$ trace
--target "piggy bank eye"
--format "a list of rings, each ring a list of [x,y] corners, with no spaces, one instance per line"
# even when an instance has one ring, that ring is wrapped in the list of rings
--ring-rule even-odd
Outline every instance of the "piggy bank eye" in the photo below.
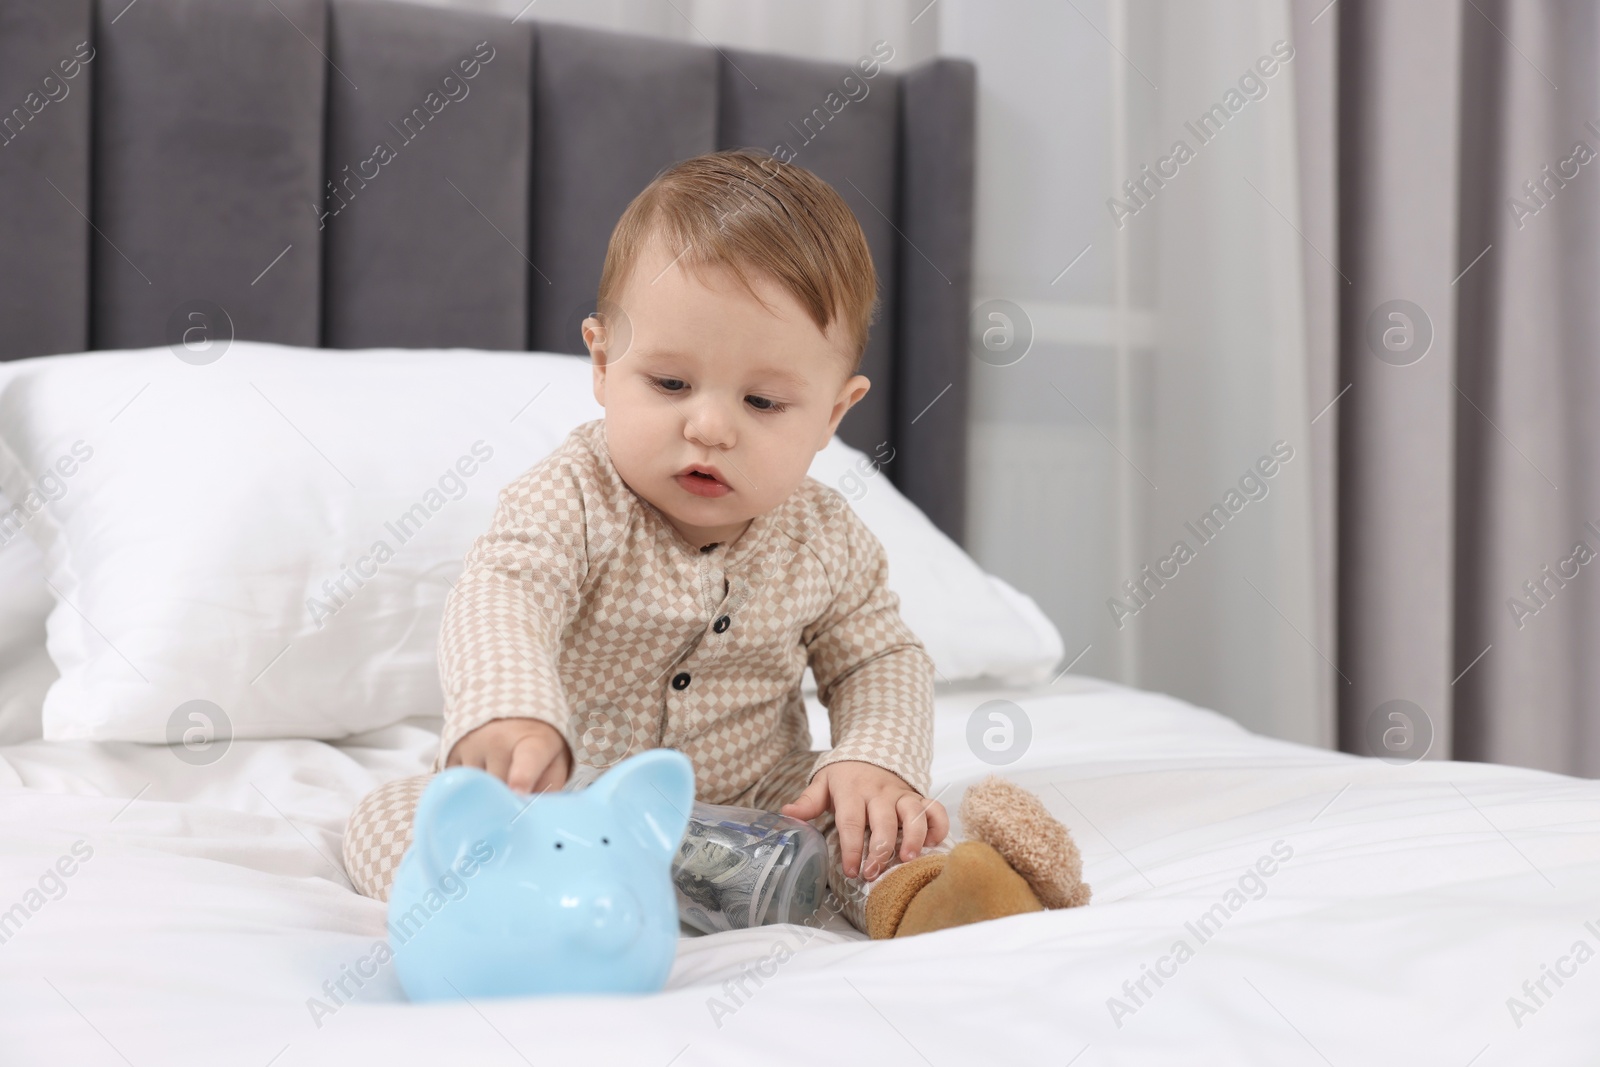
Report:
[[[603,836],[601,839],[603,845],[609,845],[609,839]]]
[[[563,848],[563,843],[558,841],[554,846],[557,850]]]

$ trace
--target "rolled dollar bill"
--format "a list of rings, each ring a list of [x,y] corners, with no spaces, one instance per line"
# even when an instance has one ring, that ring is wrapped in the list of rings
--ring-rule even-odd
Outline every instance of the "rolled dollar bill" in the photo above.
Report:
[[[826,841],[812,824],[771,811],[695,802],[671,869],[682,923],[704,934],[778,923],[800,923],[816,914],[826,892]],[[563,790],[583,790],[608,769],[577,762]]]
[[[826,845],[821,833],[808,823],[772,812],[696,802],[671,870],[683,923],[706,934],[778,923],[799,923],[815,914],[826,890]]]

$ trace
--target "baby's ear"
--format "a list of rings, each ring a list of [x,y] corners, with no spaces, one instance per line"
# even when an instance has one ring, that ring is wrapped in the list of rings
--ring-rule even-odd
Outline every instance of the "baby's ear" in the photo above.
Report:
[[[431,876],[436,876],[451,868],[479,842],[486,842],[498,850],[509,832],[512,820],[522,811],[522,805],[508,787],[496,777],[480,769],[458,766],[441,771],[428,786],[419,801],[414,818],[413,847],[419,850]]]
[[[680,752],[670,749],[653,749],[626,759],[595,782],[583,795],[612,808],[621,826],[648,852],[669,861],[681,843],[694,799],[693,770],[689,760]]]

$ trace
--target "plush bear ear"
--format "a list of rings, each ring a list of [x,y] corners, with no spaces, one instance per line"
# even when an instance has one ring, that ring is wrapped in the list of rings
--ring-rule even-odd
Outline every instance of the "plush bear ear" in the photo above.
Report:
[[[440,772],[423,792],[414,815],[413,848],[418,849],[431,877],[441,874],[483,841],[499,852],[513,820],[522,811],[522,805],[506,784],[481,769],[458,766]]]
[[[610,807],[625,830],[649,852],[669,861],[682,841],[694,800],[693,768],[687,757],[673,749],[653,749],[624,760],[597,780],[584,794],[593,801]]]

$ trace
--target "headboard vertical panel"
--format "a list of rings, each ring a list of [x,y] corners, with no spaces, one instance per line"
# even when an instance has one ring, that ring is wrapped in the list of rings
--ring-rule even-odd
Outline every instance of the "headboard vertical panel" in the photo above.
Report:
[[[48,3],[9,2],[0,2],[0,220],[0,280],[0,360],[87,349],[90,267],[90,147],[95,71],[91,0],[54,0]]]
[[[861,370],[875,385],[846,417],[839,430],[840,438],[872,457],[885,443],[891,448],[896,320],[891,308],[898,285],[897,250],[893,222],[897,212],[898,78],[879,67],[870,79],[858,67],[727,49],[722,64],[718,148],[758,147],[816,173],[836,189],[854,212],[869,242],[879,277],[880,315],[873,328]]]
[[[154,346],[172,341],[169,323],[183,323],[194,301],[207,300],[226,309],[236,336],[295,345],[317,345],[321,242],[311,210],[321,184],[326,12],[323,0],[277,0],[267,5],[224,0],[102,0],[98,3],[92,213],[105,238],[92,243],[92,346],[99,349]]]
[[[323,344],[329,347],[467,347],[503,350],[523,349],[527,333],[528,242],[533,42],[533,26],[490,16],[374,0],[331,0],[329,13],[328,128],[324,186],[312,212],[326,229]]]
[[[529,346],[533,350],[582,354],[581,321],[593,308],[607,244],[616,221],[629,202],[658,172],[675,161],[715,150],[716,86],[715,54],[711,49],[639,36],[547,23],[538,28],[534,128],[533,249],[529,299],[532,315]]]
[[[609,235],[626,204],[667,165],[720,148],[753,146],[817,172],[839,191],[863,225],[880,277],[880,311],[862,367],[875,385],[840,430],[953,539],[964,535],[975,136],[975,68],[967,61],[940,58],[898,75],[882,65],[893,53],[881,42],[854,64],[830,63],[385,0],[0,0],[0,359],[173,343],[203,302],[220,306],[229,322],[200,313],[205,332],[310,347],[462,347],[583,353],[579,322],[592,310]],[[45,78],[85,40],[96,50],[60,99],[40,104]]]
[[[897,486],[950,537],[961,544],[965,529],[970,357],[968,345],[974,230],[976,67],[967,60],[937,59],[906,74],[902,80],[901,215],[902,246],[900,288],[894,303],[899,319],[894,440],[901,446],[892,469]]]

